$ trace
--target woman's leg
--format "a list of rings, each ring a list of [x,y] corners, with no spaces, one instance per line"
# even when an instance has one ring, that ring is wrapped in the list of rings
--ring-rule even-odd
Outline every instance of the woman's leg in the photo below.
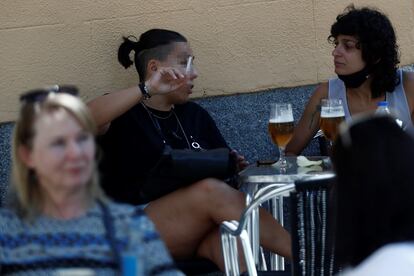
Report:
[[[196,254],[201,257],[206,258],[212,261],[219,267],[221,271],[224,271],[225,267],[224,266],[224,261],[221,249],[221,240],[219,227],[217,226],[211,231],[207,234],[199,245]],[[243,266],[242,264],[241,269],[243,272],[244,264]]]
[[[214,179],[205,179],[194,184],[176,191],[152,202],[147,206],[145,210],[156,226],[161,236],[174,258],[179,259],[191,257],[196,254],[213,260],[218,266],[222,267],[221,248],[219,237],[215,232],[222,221],[227,220],[238,220],[245,207],[245,195],[222,182]],[[260,210],[260,234],[261,244],[266,248],[276,253],[290,258],[291,254],[290,243],[290,235],[270,214],[263,210]]]

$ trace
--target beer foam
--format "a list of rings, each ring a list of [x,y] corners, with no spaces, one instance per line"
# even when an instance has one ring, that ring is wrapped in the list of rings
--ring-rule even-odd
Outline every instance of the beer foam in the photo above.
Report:
[[[322,107],[321,110],[321,117],[326,118],[344,117],[345,117],[345,114],[343,109],[338,109],[332,110],[331,108],[327,107]]]
[[[277,117],[270,118],[269,122],[272,123],[283,123],[292,122],[294,121],[293,116],[291,113],[290,115],[286,115]]]

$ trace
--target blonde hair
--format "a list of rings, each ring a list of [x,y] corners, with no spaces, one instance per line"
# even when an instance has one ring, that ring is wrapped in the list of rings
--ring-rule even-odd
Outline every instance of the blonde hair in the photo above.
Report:
[[[22,214],[24,216],[32,217],[40,213],[42,196],[40,190],[39,184],[36,178],[35,172],[26,165],[20,157],[19,150],[22,147],[26,147],[26,149],[31,150],[33,145],[33,140],[36,134],[35,125],[37,119],[41,116],[63,110],[75,118],[83,129],[95,135],[96,133],[96,127],[94,122],[86,105],[78,98],[68,94],[62,93],[51,93],[42,102],[23,103],[20,110],[18,119],[15,126],[13,134],[12,165],[12,193],[16,193],[15,202],[16,206]],[[104,199],[104,194],[99,186],[97,170],[95,169],[87,186],[87,190],[91,201],[94,199]]]

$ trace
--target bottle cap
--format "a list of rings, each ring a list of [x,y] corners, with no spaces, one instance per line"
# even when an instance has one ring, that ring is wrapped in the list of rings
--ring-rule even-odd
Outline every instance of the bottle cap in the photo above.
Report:
[[[388,106],[388,102],[386,101],[382,101],[378,102],[377,106],[382,106],[380,107]]]

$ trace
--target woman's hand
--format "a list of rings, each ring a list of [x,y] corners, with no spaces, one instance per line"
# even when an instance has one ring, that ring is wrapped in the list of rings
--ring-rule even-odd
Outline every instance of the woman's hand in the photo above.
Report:
[[[237,164],[237,171],[240,171],[246,168],[249,164],[249,162],[245,160],[245,157],[241,155],[239,155],[237,151],[233,149],[234,150],[231,150],[230,154],[234,156],[236,160]]]
[[[151,77],[151,78],[146,81],[145,84],[148,88],[151,95],[164,94],[172,92],[179,89],[187,83],[187,77],[177,69],[172,67],[162,67],[157,70]]]

